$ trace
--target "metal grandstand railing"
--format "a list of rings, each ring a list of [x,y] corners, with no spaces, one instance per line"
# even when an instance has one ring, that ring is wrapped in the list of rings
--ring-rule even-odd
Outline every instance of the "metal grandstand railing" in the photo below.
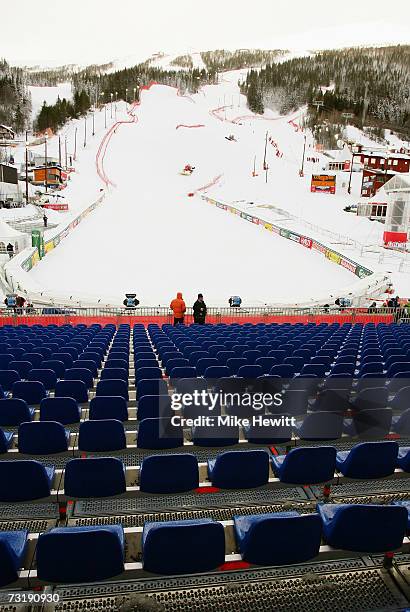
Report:
[[[407,308],[392,309],[388,308],[343,308],[334,306],[327,308],[291,308],[269,307],[223,308],[212,307],[208,308],[206,322],[211,323],[259,323],[288,322],[293,323],[300,322],[304,323],[313,322],[335,322],[344,323],[360,322],[389,323],[394,321],[405,323],[410,323],[409,312]],[[62,307],[57,306],[31,306],[23,308],[4,308],[0,313],[0,325],[9,324],[33,324],[37,322],[46,324],[53,323],[60,324],[64,322],[112,322],[116,323],[127,322],[131,324],[141,322],[146,324],[151,322],[161,324],[173,322],[173,313],[167,307],[138,307],[134,309],[118,308],[72,308]],[[193,313],[192,308],[188,308],[184,320],[185,324],[193,324]]]

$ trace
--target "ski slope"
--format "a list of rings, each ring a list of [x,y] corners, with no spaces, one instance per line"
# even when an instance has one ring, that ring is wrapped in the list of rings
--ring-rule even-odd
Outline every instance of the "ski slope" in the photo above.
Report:
[[[134,109],[134,122],[125,112],[125,102],[118,103],[117,120],[129,121],[117,127],[100,162],[100,170],[115,187],[108,187],[104,203],[89,216],[55,249],[30,272],[33,290],[36,285],[52,292],[91,296],[105,301],[115,295],[119,304],[125,292],[136,292],[143,305],[167,305],[177,291],[182,291],[189,304],[201,291],[210,305],[226,305],[229,295],[240,294],[247,305],[300,302],[342,296],[355,281],[354,275],[317,254],[205,203],[199,196],[203,193],[234,204],[244,210],[254,209],[265,218],[290,228],[296,216],[299,224],[309,223],[326,244],[372,268],[385,269],[365,254],[350,252],[343,240],[324,238],[323,231],[334,231],[367,246],[380,245],[384,226],[342,212],[345,205],[359,198],[359,176],[354,175],[352,195],[347,194],[347,173],[339,173],[337,195],[310,194],[310,173],[321,172],[327,158],[313,151],[308,137],[306,154],[315,153],[319,163],[305,162],[305,178],[298,177],[305,134],[297,130],[298,114],[284,118],[270,111],[263,118],[252,116],[238,88],[239,72],[224,73],[220,85],[203,87],[197,95],[181,96],[171,87],[155,85],[142,93],[141,105]],[[81,152],[73,179],[65,194],[74,208],[82,209],[85,201],[101,187],[95,167],[95,155],[104,134],[103,115],[101,111],[96,114],[96,135]],[[267,148],[268,178],[261,169],[266,131],[275,143]],[[181,176],[180,172],[187,162],[196,167],[192,177]],[[407,279],[400,287],[401,295],[410,294],[410,283]],[[255,155],[258,177],[251,176]],[[109,105],[108,129],[114,122]],[[225,137],[232,133],[238,142],[228,142]]]

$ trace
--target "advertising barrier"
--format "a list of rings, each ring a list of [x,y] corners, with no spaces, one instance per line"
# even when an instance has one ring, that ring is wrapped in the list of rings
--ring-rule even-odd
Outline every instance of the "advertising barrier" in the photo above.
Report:
[[[311,192],[315,193],[316,192],[328,193],[335,194],[336,190],[336,175],[324,175],[326,174],[317,175],[313,174],[311,180]]]
[[[343,267],[360,278],[372,275],[373,271],[344,256],[307,236],[302,235],[257,217],[250,215],[231,205],[227,205],[205,195],[201,195],[202,199],[207,202],[234,214],[238,215],[242,218],[258,225],[269,231],[280,235],[285,238],[302,245],[303,247],[316,250],[321,253],[329,260]]]

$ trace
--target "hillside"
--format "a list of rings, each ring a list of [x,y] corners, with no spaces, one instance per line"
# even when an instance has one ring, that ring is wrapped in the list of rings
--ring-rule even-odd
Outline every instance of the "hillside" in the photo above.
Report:
[[[272,63],[259,70],[251,70],[242,85],[242,91],[247,94],[249,108],[261,114],[265,108],[276,109],[283,114],[314,101],[323,102],[323,114],[348,112],[353,114],[355,119],[360,122],[364,109],[369,120],[375,124],[400,130],[405,134],[410,134],[410,110],[408,101],[410,94],[410,46],[400,45],[391,47],[371,48],[351,48],[340,50],[325,51],[306,57],[295,58],[279,63]]]

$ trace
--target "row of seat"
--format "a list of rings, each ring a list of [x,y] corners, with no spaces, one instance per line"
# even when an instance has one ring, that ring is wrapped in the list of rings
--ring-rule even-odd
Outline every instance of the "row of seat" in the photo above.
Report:
[[[337,451],[333,446],[303,447],[293,448],[287,455],[272,455],[263,450],[226,451],[207,461],[207,476],[213,487],[224,489],[247,489],[268,485],[270,467],[280,482],[294,485],[315,484],[332,481],[336,471],[348,478],[371,479],[391,476],[398,467],[406,473],[410,472],[410,447],[400,447],[393,441],[360,443],[348,451]],[[64,471],[64,495],[73,498],[107,497],[127,493],[126,470],[121,460],[115,457],[72,458],[67,461]],[[199,486],[199,470],[196,456],[188,453],[144,457],[140,471],[140,491],[152,493],[179,493],[193,490]],[[27,501],[48,497],[54,487],[61,496],[60,482],[54,483],[55,467],[30,460],[0,461],[0,501],[6,502]]]
[[[269,566],[296,564],[314,559],[320,555],[322,539],[329,546],[339,549],[369,553],[391,552],[401,548],[405,537],[408,521],[408,512],[405,506],[396,504],[387,506],[365,505],[319,504],[316,513],[283,512],[254,515],[236,515],[231,526],[209,519],[144,523],[139,549],[143,563],[128,564],[128,571],[139,569],[156,574],[168,575],[207,572],[228,568],[225,563],[228,559],[225,554],[225,529],[232,529],[239,554],[230,556],[250,564]],[[126,553],[127,540],[137,539],[135,530],[125,534],[122,525],[55,528],[39,535],[36,544],[36,569],[30,572],[31,577],[47,583],[75,583],[101,581],[127,574]],[[33,559],[26,559],[28,548],[28,531],[0,532],[0,587],[18,581],[20,568],[30,568]]]

